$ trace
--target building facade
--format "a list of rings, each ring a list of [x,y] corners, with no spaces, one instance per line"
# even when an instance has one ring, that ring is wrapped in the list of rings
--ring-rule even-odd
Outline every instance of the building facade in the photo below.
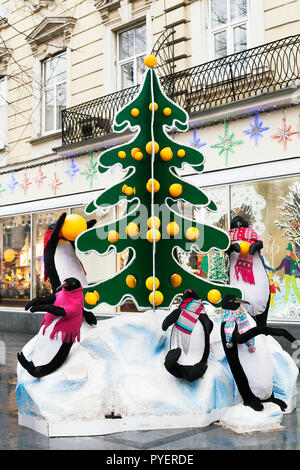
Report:
[[[121,170],[117,165],[104,174],[97,172],[97,158],[102,150],[131,138],[131,134],[117,135],[112,132],[113,119],[116,112],[137,94],[144,71],[144,57],[152,51],[158,58],[158,71],[164,91],[190,114],[190,131],[174,134],[174,139],[200,149],[205,158],[204,172],[196,177],[187,165],[181,175],[211,195],[218,207],[217,213],[197,212],[192,215],[198,220],[204,219],[228,231],[231,216],[244,215],[259,234],[264,243],[263,259],[269,275],[271,290],[270,318],[300,321],[300,201],[300,110],[300,35],[300,0],[159,0],[155,1],[103,0],[2,0],[0,8],[0,250],[1,279],[0,310],[21,312],[28,299],[47,292],[50,287],[44,279],[43,256],[43,238],[48,225],[64,211],[84,214],[84,208],[100,191],[120,180]],[[94,256],[81,257],[91,282],[110,276],[126,262],[126,257],[110,255],[95,260]],[[208,278],[218,262],[215,252],[208,255],[182,256],[182,262],[199,275]],[[95,214],[100,223],[113,220],[115,212]],[[116,313],[112,307],[102,306],[96,313]],[[284,260],[287,256],[292,260],[290,272],[286,270]],[[121,310],[133,308],[128,304]],[[182,209],[190,214],[190,207]]]

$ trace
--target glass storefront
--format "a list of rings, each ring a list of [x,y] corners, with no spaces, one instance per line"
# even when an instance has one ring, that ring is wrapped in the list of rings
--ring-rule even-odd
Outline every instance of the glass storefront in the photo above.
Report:
[[[209,187],[202,190],[217,204],[217,212],[208,211],[204,208],[197,210],[187,204],[181,208],[183,215],[195,218],[199,222],[214,225],[227,231],[231,218],[237,215],[243,216],[258,234],[264,244],[262,259],[269,277],[271,296],[269,318],[292,319],[300,320],[300,176]],[[50,282],[44,279],[44,266],[43,262],[44,236],[49,225],[58,218],[63,211],[80,214],[87,220],[95,217],[98,223],[104,224],[114,220],[115,216],[121,214],[122,207],[115,207],[106,214],[97,213],[87,217],[83,206],[56,211],[47,211],[9,217],[0,218],[0,307],[23,308],[30,298],[48,294],[51,290]],[[179,258],[184,266],[199,276],[221,282],[227,282],[227,254],[212,251],[207,254],[179,251]],[[96,282],[112,276],[126,264],[127,251],[117,256],[113,253],[98,258],[94,253],[79,256],[86,270],[88,283]],[[136,311],[134,304],[130,302],[116,310],[127,311]],[[98,308],[97,313],[116,311],[106,306]]]

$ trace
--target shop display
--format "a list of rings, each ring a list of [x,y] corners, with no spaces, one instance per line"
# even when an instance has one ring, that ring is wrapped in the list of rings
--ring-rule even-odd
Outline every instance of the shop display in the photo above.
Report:
[[[170,341],[170,349],[167,354],[165,359],[164,364],[168,372],[176,377],[185,379],[191,382],[203,376],[206,370],[210,347],[210,334],[213,328],[213,323],[206,314],[204,305],[199,296],[194,290],[189,289],[182,295],[182,300],[178,308],[172,311],[164,320],[161,327],[165,331],[173,324]]]
[[[203,170],[204,157],[196,148],[183,145],[171,139],[167,132],[174,128],[180,131],[188,131],[188,114],[163,94],[154,68],[150,67],[145,74],[144,80],[137,97],[118,112],[114,121],[114,132],[122,132],[128,129],[136,134],[130,142],[104,151],[99,158],[98,172],[103,173],[118,163],[124,171],[122,181],[105,190],[93,201],[86,206],[86,213],[91,214],[99,210],[105,211],[125,200],[127,204],[125,213],[111,223],[95,227],[82,233],[76,240],[76,247],[80,253],[95,252],[100,255],[105,255],[113,251],[118,255],[128,249],[129,255],[125,267],[113,277],[98,283],[92,283],[88,288],[84,288],[85,293],[97,291],[99,295],[99,303],[105,303],[112,306],[120,305],[128,299],[134,301],[138,307],[144,309],[154,307],[168,308],[176,297],[182,294],[186,286],[197,291],[202,300],[208,300],[207,296],[209,291],[215,288],[223,295],[232,291],[232,287],[222,284],[216,285],[212,282],[185,270],[178,260],[178,249],[188,252],[193,249],[205,254],[214,248],[218,250],[226,250],[229,244],[229,239],[227,233],[218,228],[197,222],[191,218],[181,214],[178,203],[183,204],[189,203],[196,208],[204,207],[210,210],[216,210],[215,204],[199,189],[177,175],[184,163],[188,163],[199,175]],[[145,286],[145,280],[150,276],[157,277],[160,282],[159,289],[150,291]],[[169,281],[175,272],[183,278],[181,284],[176,286]],[[134,287],[127,285],[126,280],[128,275],[134,276],[136,282]],[[86,309],[95,308],[86,301]],[[162,264],[156,260],[165,260]],[[238,289],[235,294],[240,295]]]
[[[22,367],[27,370],[30,375],[39,379],[54,372],[64,364],[70,352],[73,343],[80,340],[80,330],[82,322],[84,301],[83,296],[83,289],[80,282],[76,279],[72,277],[64,280],[62,285],[58,287],[53,295],[48,297],[36,298],[28,303],[25,309],[34,312],[47,312],[42,321],[39,333],[35,339],[35,345],[32,360],[28,361],[23,352],[17,354],[18,360]]]

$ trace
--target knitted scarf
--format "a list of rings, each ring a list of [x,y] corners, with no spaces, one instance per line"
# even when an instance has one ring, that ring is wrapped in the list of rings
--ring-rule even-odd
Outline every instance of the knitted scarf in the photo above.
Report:
[[[53,321],[59,319],[56,323],[50,335],[50,339],[57,339],[59,331],[62,333],[62,341],[65,343],[80,341],[80,330],[83,318],[83,309],[84,305],[83,288],[81,287],[72,291],[67,291],[64,289],[56,293],[56,298],[54,305],[64,308],[66,315],[65,317],[58,317],[50,313],[45,314],[40,326],[44,325],[44,328],[42,332],[44,334],[47,327],[50,326]]]
[[[239,280],[239,275],[241,275],[243,281],[247,283],[255,284],[255,281],[253,271],[253,256],[249,254],[250,255],[243,255],[239,254],[237,261],[235,265],[235,272],[237,280]],[[245,227],[232,229],[229,232],[231,242],[240,240],[241,241],[246,241],[252,245],[259,239],[257,233],[250,227],[244,228]]]
[[[251,329],[247,316],[246,310],[241,306],[237,311],[228,310],[224,310],[223,316],[222,318],[222,322],[225,322],[224,328],[226,343],[227,348],[232,346],[232,335],[236,325],[239,333],[242,334]],[[249,352],[255,352],[255,343],[254,338],[252,338],[245,343],[248,347]]]
[[[203,305],[201,299],[186,298],[188,299],[183,300],[179,306],[181,312],[174,326],[182,333],[181,337],[181,341],[183,348],[184,352],[187,353],[189,347],[190,337],[196,324],[199,317],[200,313],[206,313]]]

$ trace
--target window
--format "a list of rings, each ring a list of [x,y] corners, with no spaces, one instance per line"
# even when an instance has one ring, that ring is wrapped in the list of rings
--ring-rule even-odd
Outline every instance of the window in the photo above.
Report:
[[[42,108],[42,125],[43,133],[54,132],[61,129],[61,111],[66,108],[66,83],[67,75],[66,70],[67,56],[66,51],[49,59],[42,62],[43,99]]]
[[[0,149],[4,148],[6,144],[6,140],[7,120],[7,112],[6,91],[6,79],[1,77],[0,82],[0,124],[1,122],[0,129]]]
[[[247,0],[210,0],[210,26],[212,38],[212,53],[214,60],[228,55],[245,50],[248,46],[248,36],[247,32],[248,22],[248,9]]]
[[[140,83],[145,70],[144,59],[146,52],[146,25],[144,24],[134,28],[118,33],[118,86],[120,90]]]

